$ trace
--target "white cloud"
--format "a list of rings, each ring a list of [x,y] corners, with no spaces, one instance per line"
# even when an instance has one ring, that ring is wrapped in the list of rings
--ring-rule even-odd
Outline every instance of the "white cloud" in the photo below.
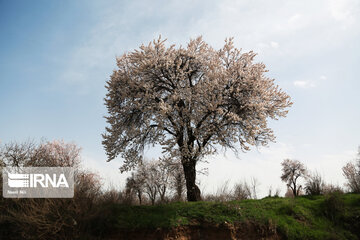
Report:
[[[294,81],[293,84],[295,87],[304,88],[312,88],[316,87],[316,83],[312,81],[306,80],[296,80],[298,81]]]
[[[321,77],[320,75],[320,80],[326,80],[328,78],[324,75],[322,75]]]
[[[275,48],[279,48],[279,43],[273,41],[270,43],[271,47],[277,49]]]
[[[322,75],[316,80],[297,80],[293,82],[293,84],[295,87],[302,88],[313,88],[317,87],[320,83],[321,82],[325,81],[328,78],[324,75]]]
[[[333,18],[346,24],[353,24],[358,16],[359,14],[359,9],[360,5],[358,0],[331,0],[330,3],[330,10],[333,17]]]
[[[171,42],[183,43],[191,37],[203,35],[205,40],[215,47],[221,46],[225,37],[234,36],[236,47],[242,47],[244,51],[253,50],[257,52],[261,61],[274,59],[278,61],[291,60],[295,57],[315,54],[325,49],[332,50],[334,44],[340,43],[342,39],[356,32],[356,18],[358,18],[359,7],[354,0],[334,1],[329,2],[324,0],[313,2],[285,2],[278,0],[267,2],[226,0],[221,2],[214,1],[210,4],[204,4],[200,1],[194,5],[171,2],[163,3],[156,0],[151,8],[144,8],[146,2],[122,3],[100,4],[99,11],[103,13],[97,24],[92,29],[88,30],[87,37],[82,44],[73,50],[68,59],[68,63],[60,77],[60,81],[81,88],[96,88],[107,78],[115,64],[115,55],[137,47],[141,42],[147,42],[160,33]],[[353,32],[339,33],[347,19],[352,19]],[[317,83],[306,81],[298,81],[293,85],[306,88],[315,87]],[[333,40],[324,42],[324,37]],[[160,12],[163,17],[157,20]],[[117,13],[122,8],[122,14]],[[276,15],[270,14],[276,11]]]
[[[299,22],[299,20],[300,20],[302,15],[297,13],[297,14],[294,15],[289,18],[288,22],[292,24],[295,23]]]
[[[306,18],[304,15],[297,13],[293,15],[288,19],[287,24],[285,21],[282,25],[281,23],[281,28],[285,29],[284,30],[293,32],[294,31],[298,31],[306,27],[309,27],[309,18]]]

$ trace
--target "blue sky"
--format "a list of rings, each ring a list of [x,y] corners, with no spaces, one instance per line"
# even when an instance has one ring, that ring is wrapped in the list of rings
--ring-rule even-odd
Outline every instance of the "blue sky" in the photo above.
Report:
[[[15,140],[20,141],[29,138],[61,139],[79,144],[83,149],[84,166],[99,172],[105,183],[117,186],[123,185],[126,175],[119,175],[118,168],[121,164],[121,158],[108,163],[101,143],[101,135],[104,131],[106,110],[102,101],[106,93],[104,85],[115,67],[115,57],[155,38],[160,34],[171,43],[184,44],[191,38],[203,35],[205,41],[219,49],[226,37],[234,37],[236,46],[246,51],[253,50],[258,53],[256,61],[263,61],[269,70],[268,76],[276,79],[276,83],[290,94],[294,103],[287,118],[272,123],[278,142],[269,144],[268,148],[254,149],[237,159],[229,152],[210,157],[209,164],[201,166],[209,168],[209,176],[200,176],[201,188],[208,192],[215,191],[217,186],[228,179],[232,182],[253,177],[258,178],[261,184],[259,188],[264,195],[269,187],[285,189],[280,180],[280,162],[287,157],[301,160],[312,170],[317,169],[328,182],[341,185],[345,182],[340,169],[346,162],[354,159],[360,140],[360,101],[358,72],[360,60],[360,3],[354,0],[287,1],[283,0],[265,1],[232,0],[218,1],[53,1],[0,1],[0,140],[4,143]],[[157,153],[157,149],[148,151],[149,159]]]

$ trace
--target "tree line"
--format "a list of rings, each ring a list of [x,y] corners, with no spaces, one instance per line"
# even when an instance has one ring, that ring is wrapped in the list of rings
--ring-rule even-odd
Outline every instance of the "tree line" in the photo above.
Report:
[[[317,172],[312,172],[307,169],[304,164],[297,160],[286,159],[281,163],[282,167],[282,171],[281,180],[286,182],[288,189],[287,196],[297,196],[305,194],[310,195],[319,195],[334,191],[343,192],[344,190],[340,186],[336,186],[331,184],[326,184],[322,176]],[[354,193],[360,193],[360,145],[358,149],[357,157],[354,161],[346,163],[346,165],[342,167],[342,173],[346,180],[346,186],[348,191]],[[300,184],[300,180],[305,181],[305,185]]]

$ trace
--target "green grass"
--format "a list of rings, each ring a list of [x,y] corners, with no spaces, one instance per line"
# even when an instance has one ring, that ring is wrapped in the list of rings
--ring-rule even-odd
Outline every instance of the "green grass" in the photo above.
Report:
[[[283,198],[266,198],[259,200],[253,200],[235,201],[223,203],[207,202],[182,202],[153,206],[135,206],[113,205],[104,206],[104,217],[96,220],[96,226],[104,227],[109,230],[124,229],[165,228],[169,228],[184,225],[197,225],[206,223],[213,224],[251,222],[264,226],[270,226],[275,227],[278,233],[289,239],[360,239],[360,194],[345,194],[345,195],[306,197],[299,197],[295,199]]]

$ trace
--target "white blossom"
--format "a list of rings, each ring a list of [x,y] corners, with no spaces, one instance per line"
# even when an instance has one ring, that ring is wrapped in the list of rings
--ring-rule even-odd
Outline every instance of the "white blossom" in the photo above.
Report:
[[[258,144],[264,145],[275,139],[272,131],[267,125],[267,120],[286,116],[288,109],[291,105],[290,97],[275,84],[274,80],[264,76],[267,71],[263,63],[254,63],[255,52],[242,53],[240,49],[235,48],[231,38],[226,40],[224,47],[219,50],[214,50],[199,37],[190,41],[186,48],[167,47],[161,38],[117,58],[118,69],[114,71],[106,86],[108,91],[105,101],[109,114],[106,118],[109,125],[103,135],[103,143],[107,153],[109,162],[120,154],[124,159],[123,171],[132,169],[143,157],[143,150],[146,145],[160,144],[169,156],[179,157],[184,165],[191,163],[194,169],[197,162],[205,155],[214,153],[218,145],[226,148],[248,150],[250,145]]]

